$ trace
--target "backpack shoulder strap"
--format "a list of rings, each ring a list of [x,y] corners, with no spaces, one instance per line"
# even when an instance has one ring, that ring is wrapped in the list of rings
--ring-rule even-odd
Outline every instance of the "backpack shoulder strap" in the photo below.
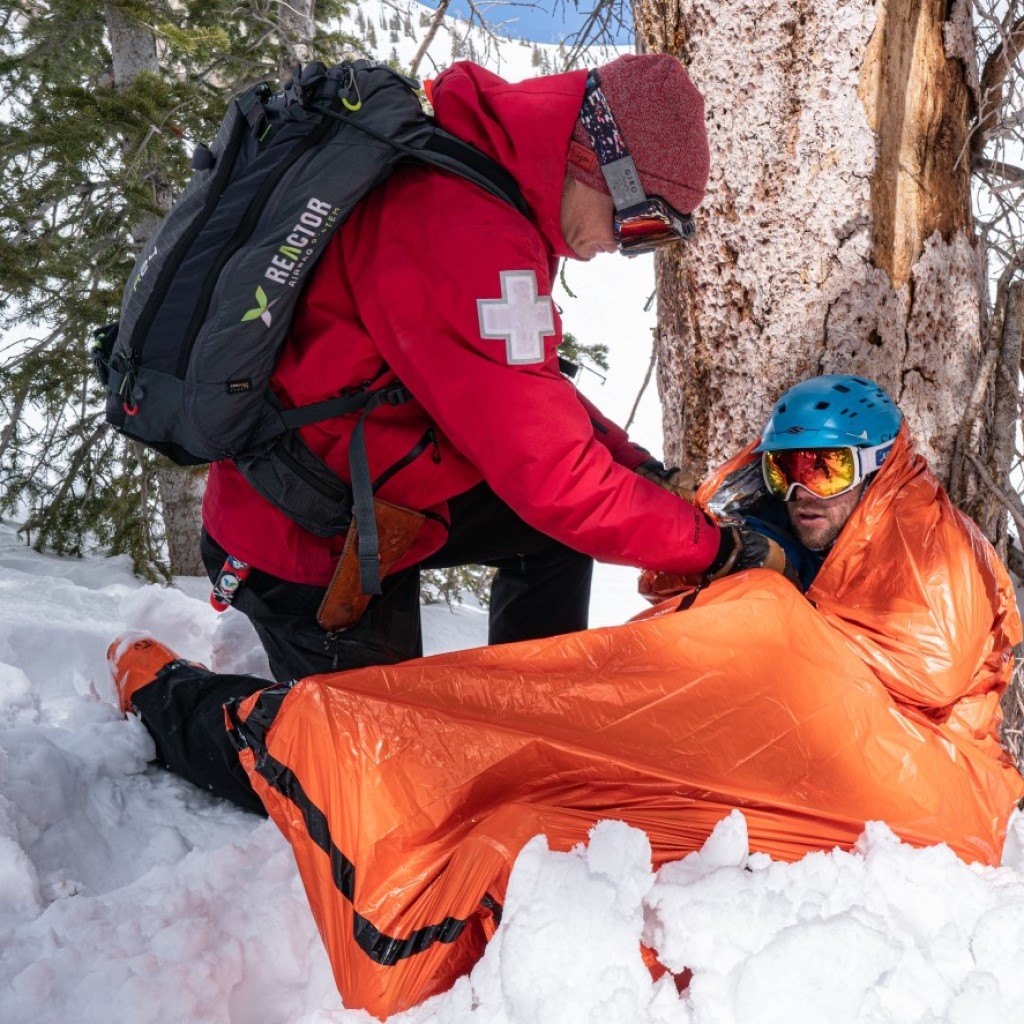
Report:
[[[352,118],[325,106],[320,112],[331,118],[349,125],[395,148],[413,160],[435,166],[466,178],[512,206],[525,216],[529,217],[529,209],[513,176],[496,162],[475,147],[433,124],[424,134],[422,144],[410,146],[378,131],[363,121]]]
[[[421,160],[441,169],[451,171],[475,183],[512,206],[525,216],[529,217],[529,209],[513,176],[503,167],[472,145],[435,126],[419,154]]]

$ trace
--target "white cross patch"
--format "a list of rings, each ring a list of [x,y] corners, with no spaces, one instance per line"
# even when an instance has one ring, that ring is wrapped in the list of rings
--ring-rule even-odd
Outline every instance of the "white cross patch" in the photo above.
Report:
[[[528,270],[500,272],[502,299],[481,299],[477,301],[481,336],[486,339],[505,339],[508,364],[528,364],[543,363],[545,358],[543,338],[555,334],[554,314],[550,296],[539,297],[535,272]]]

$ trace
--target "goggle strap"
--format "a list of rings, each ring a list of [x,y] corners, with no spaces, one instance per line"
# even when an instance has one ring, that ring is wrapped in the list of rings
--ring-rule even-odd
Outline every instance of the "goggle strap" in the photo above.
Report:
[[[881,444],[865,448],[856,448],[859,473],[859,479],[863,479],[867,475],[880,469],[892,448],[895,441],[888,441]]]
[[[647,197],[641,186],[633,158],[628,154],[610,163],[599,165],[617,211],[621,213],[646,201]]]
[[[580,119],[609,191],[617,214],[621,216],[633,208],[650,202],[640,181],[637,169],[609,104],[601,89],[600,76],[595,68],[588,75],[585,97],[581,108]],[[692,218],[675,214],[665,228],[679,239],[690,237],[696,229]]]
[[[646,195],[640,184],[636,167],[606,98],[600,86],[600,77],[595,69],[588,75],[587,90],[579,118],[590,141],[617,211],[621,212],[646,200]]]

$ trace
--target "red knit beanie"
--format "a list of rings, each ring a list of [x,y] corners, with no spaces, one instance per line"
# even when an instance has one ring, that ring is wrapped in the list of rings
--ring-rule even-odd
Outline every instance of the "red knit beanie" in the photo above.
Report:
[[[700,203],[704,195],[709,172],[709,152],[704,117],[704,100],[678,59],[666,54],[624,55],[598,69],[602,89],[635,163],[645,193],[662,197],[679,212],[690,212]],[[577,181],[594,189],[609,193],[588,136],[581,122],[577,120],[568,156],[568,170]]]

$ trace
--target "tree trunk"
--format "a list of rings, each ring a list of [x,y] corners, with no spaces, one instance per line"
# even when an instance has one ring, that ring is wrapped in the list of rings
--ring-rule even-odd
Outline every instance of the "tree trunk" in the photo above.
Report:
[[[205,478],[205,473],[179,467],[164,459],[160,459],[156,471],[171,574],[179,575],[204,575],[204,569],[199,548],[199,533],[201,525],[201,504]],[[105,12],[110,43],[115,88],[127,88],[141,72],[159,73],[158,55],[155,37],[145,25],[129,17],[116,6],[108,5]],[[170,209],[173,197],[159,168],[154,166],[151,178],[157,203],[162,210]],[[138,242],[142,244],[156,226],[155,219],[135,226],[134,233]]]
[[[659,388],[663,404],[667,459],[703,472],[758,434],[776,397],[788,386],[810,375],[834,371],[864,375],[884,385],[910,420],[913,437],[958,504],[974,516],[1004,558],[1008,557],[1007,508],[1020,530],[1024,525],[1024,504],[1008,483],[1018,422],[1017,369],[1020,365],[1024,291],[1017,285],[998,297],[992,322],[982,331],[984,271],[970,212],[969,118],[980,106],[969,0],[838,0],[825,6],[808,0],[783,0],[768,6],[750,0],[634,0],[639,48],[681,56],[705,96],[712,155],[711,181],[694,242],[683,252],[657,257]],[[1007,742],[1019,762],[1023,757],[1024,681],[1019,670],[1003,701]]]
[[[281,40],[281,58],[279,67],[280,81],[285,82],[296,64],[306,64],[312,57],[313,42],[315,34],[314,0],[288,0],[279,5],[278,23]]]
[[[172,573],[183,575],[206,575],[200,552],[199,539],[202,527],[201,509],[207,473],[201,468],[182,468],[161,460],[156,475],[164,526],[165,536]]]
[[[941,478],[948,480],[955,442],[982,355],[980,312],[981,263],[972,228],[967,144],[971,98],[966,65],[946,51],[948,0],[839,0],[826,6],[807,0],[782,0],[768,7],[753,0],[636,0],[637,37],[642,47],[680,55],[706,99],[712,166],[708,197],[699,212],[698,234],[685,253],[657,258],[659,374],[668,458],[704,471],[758,434],[779,392],[802,378],[831,371],[865,375],[886,387],[908,417],[917,442]]]

